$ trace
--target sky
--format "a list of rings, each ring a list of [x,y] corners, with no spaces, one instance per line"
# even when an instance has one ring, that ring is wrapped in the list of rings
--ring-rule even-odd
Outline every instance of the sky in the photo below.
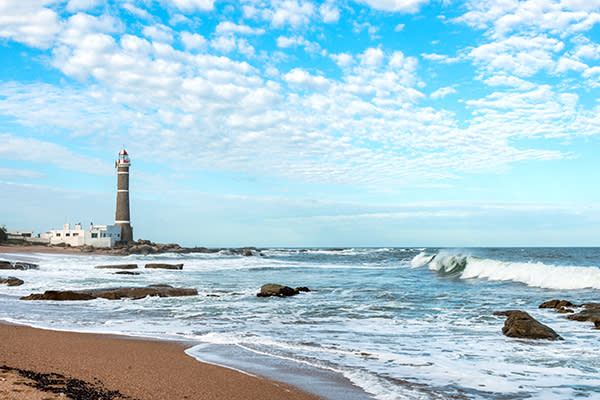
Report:
[[[134,237],[191,246],[221,247],[250,245],[287,247],[430,246],[600,246],[600,103],[600,0],[222,0],[1,0],[0,5],[0,226],[44,232],[67,223],[113,224],[117,191],[114,161],[123,147],[131,156],[131,215]]]

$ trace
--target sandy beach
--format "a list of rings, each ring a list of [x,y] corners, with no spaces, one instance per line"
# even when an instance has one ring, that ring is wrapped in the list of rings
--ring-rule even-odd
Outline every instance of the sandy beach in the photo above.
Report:
[[[316,400],[316,397],[289,386],[260,377],[252,376],[217,366],[201,363],[183,352],[189,344],[174,342],[154,341],[127,337],[52,331],[27,327],[0,324],[0,365],[45,374],[53,373],[95,384],[109,391],[117,391],[124,396],[111,398],[129,398],[141,400],[212,399],[281,399]],[[33,389],[23,383],[31,381],[12,371],[0,371],[0,399],[44,399],[65,398],[55,394]]]
[[[52,254],[86,254],[81,251],[80,248],[72,247],[51,246],[43,245],[24,245],[2,244],[0,247],[0,254],[10,253],[27,254],[37,253]],[[106,253],[101,249],[97,249],[93,252],[96,254],[101,254]]]

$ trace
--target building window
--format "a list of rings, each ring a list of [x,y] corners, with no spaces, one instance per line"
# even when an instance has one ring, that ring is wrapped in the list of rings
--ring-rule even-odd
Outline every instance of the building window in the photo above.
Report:
[[[60,237],[62,235],[60,233],[56,233],[56,237]]]
[[[97,238],[98,236],[98,234],[96,233],[91,233],[91,238]]]
[[[70,233],[66,233],[65,236],[69,237],[70,235]]]
[[[73,233],[74,238],[75,237],[79,235],[78,233]]]

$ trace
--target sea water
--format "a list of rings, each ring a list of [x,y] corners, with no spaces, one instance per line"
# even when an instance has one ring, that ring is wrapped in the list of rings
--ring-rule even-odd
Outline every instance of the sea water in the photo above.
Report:
[[[591,323],[571,321],[552,310],[538,308],[539,303],[556,298],[579,303],[600,301],[600,248],[481,248],[473,249],[358,248],[352,249],[266,249],[248,258],[226,252],[211,254],[172,254],[120,257],[100,255],[0,255],[2,259],[38,262],[40,270],[2,272],[25,280],[21,287],[0,286],[0,318],[5,321],[61,330],[122,334],[193,341],[198,344],[186,351],[200,360],[225,365],[249,373],[260,374],[291,383],[331,399],[568,399],[579,398],[600,399],[600,333]],[[21,296],[52,289],[79,289],[124,286],[141,286],[159,283],[198,289],[199,296],[186,297],[62,302],[17,300]],[[494,316],[494,311],[521,309],[558,332],[565,341],[539,341],[509,338],[501,335],[504,317]],[[151,262],[184,263],[183,270],[138,270],[138,276],[114,274],[115,270],[93,269],[96,265]],[[259,298],[255,295],[266,282],[309,287],[311,292],[288,298]],[[356,388],[332,385],[336,378],[349,380]]]

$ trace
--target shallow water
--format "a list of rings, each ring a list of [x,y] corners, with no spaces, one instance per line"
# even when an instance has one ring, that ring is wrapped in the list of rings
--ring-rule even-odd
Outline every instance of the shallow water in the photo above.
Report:
[[[538,310],[539,303],[557,297],[580,303],[598,301],[600,286],[600,248],[505,249],[380,249],[312,250],[280,249],[262,250],[264,256],[240,257],[228,253],[117,257],[96,255],[1,255],[2,260],[29,258],[41,265],[38,271],[1,271],[2,275],[16,276],[27,282],[21,287],[0,286],[0,318],[37,327],[197,340],[202,344],[187,351],[197,358],[271,376],[286,368],[308,368],[308,387],[315,370],[345,377],[375,399],[551,399],[600,398],[600,359],[597,345],[600,333],[589,323],[570,321],[551,310]],[[112,301],[99,299],[87,302],[18,302],[18,296],[46,290],[145,285],[155,283],[197,288],[200,296]],[[492,315],[495,310],[522,309],[557,331],[566,340],[554,342],[509,339],[500,334],[505,318]],[[94,269],[94,265],[151,262],[184,262],[184,271],[139,269],[140,276],[114,275],[115,271]],[[290,298],[256,298],[261,284],[274,283],[310,287],[313,291]],[[323,394],[335,400],[339,394]],[[258,365],[274,366],[260,371]],[[322,382],[311,386],[329,386]]]

